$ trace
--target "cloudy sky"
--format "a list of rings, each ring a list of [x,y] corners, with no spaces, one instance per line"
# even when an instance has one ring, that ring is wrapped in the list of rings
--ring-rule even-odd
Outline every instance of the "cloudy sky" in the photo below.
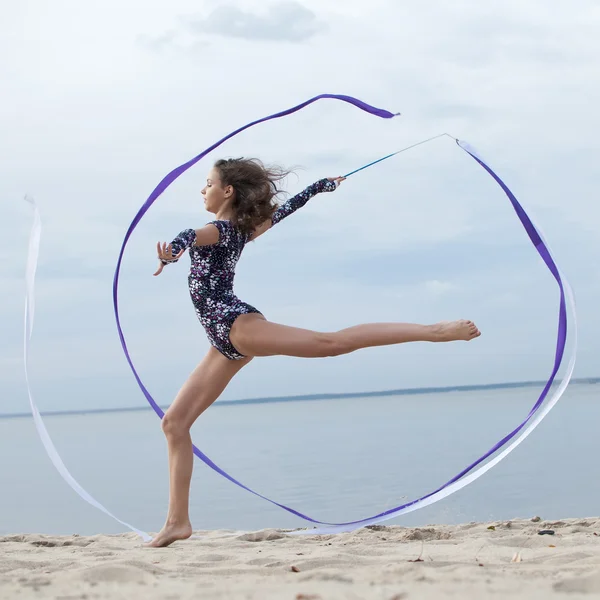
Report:
[[[579,306],[580,340],[577,376],[599,375],[600,289],[599,187],[600,7],[594,0],[549,4],[540,0],[491,2],[345,1],[114,1],[24,1],[5,4],[0,28],[1,234],[0,282],[3,301],[0,344],[1,412],[24,411],[27,405],[22,370],[22,319],[25,263],[31,213],[22,196],[32,194],[41,209],[43,232],[37,284],[37,319],[31,358],[33,389],[42,409],[144,405],[122,353],[112,314],[111,282],[122,238],[134,214],[164,175],[236,127],[324,92],[352,95],[403,116],[391,121],[377,119],[341,103],[322,101],[289,118],[257,127],[236,138],[184,175],[156,202],[131,239],[123,264],[121,298],[124,331],[143,380],[161,404],[167,404],[209,346],[190,304],[186,284],[187,258],[154,279],[155,243],[211,219],[202,207],[200,191],[211,161],[221,156],[260,156],[264,161],[299,167],[287,183],[292,194],[320,177],[340,175],[384,154],[445,131],[475,145],[542,225],[559,263],[575,289]],[[305,208],[246,249],[239,265],[236,292],[274,321],[329,331],[366,321],[433,321],[466,317],[477,321],[484,335],[472,344],[432,345],[418,344],[367,350],[345,357],[313,360],[274,358],[257,359],[232,382],[223,399],[263,396],[495,382],[546,378],[552,366],[558,301],[556,284],[531,246],[500,188],[447,138],[420,147],[348,179],[336,193],[315,197]]]

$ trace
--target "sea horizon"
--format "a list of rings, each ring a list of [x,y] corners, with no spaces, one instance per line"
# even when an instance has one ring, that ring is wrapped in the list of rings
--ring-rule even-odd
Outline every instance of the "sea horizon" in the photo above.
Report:
[[[546,381],[538,380],[524,381],[446,386],[433,386],[356,392],[326,393],[246,398],[230,400],[218,400],[212,405],[221,407],[260,404],[267,404],[359,398],[446,393],[455,392],[467,392],[508,389],[515,389],[539,386],[544,386]],[[70,409],[39,412],[44,417],[83,415],[104,414],[148,411],[152,408],[146,404],[137,406],[78,409]],[[600,376],[598,377],[585,377],[572,379],[569,385],[591,385],[600,383]],[[10,413],[0,413],[0,419],[11,419],[26,418],[31,416],[31,412],[12,412]],[[561,379],[556,379],[552,386],[560,385]],[[165,411],[169,405],[160,405]]]

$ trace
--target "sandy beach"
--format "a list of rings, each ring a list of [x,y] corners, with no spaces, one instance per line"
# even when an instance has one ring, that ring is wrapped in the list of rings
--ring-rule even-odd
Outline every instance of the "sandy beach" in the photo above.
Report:
[[[66,600],[111,598],[182,599],[201,598],[205,599],[308,600],[367,599],[388,600],[454,598],[500,598],[545,599],[549,597],[581,598],[600,597],[600,518],[557,521],[529,520],[415,528],[377,526],[350,533],[327,536],[287,536],[284,531],[270,530],[248,533],[225,531],[195,532],[199,537],[161,549],[146,549],[135,534],[84,536],[11,535],[0,537],[0,598],[53,598]],[[555,533],[540,535],[546,529]]]

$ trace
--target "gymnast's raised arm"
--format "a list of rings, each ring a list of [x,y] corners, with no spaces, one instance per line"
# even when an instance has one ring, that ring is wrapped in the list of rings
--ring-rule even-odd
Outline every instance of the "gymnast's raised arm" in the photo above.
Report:
[[[343,177],[336,177],[334,178],[324,178],[312,184],[300,193],[286,201],[286,202],[276,209],[271,218],[262,223],[254,232],[250,238],[253,240],[260,236],[273,226],[306,204],[310,198],[322,192],[331,192],[335,190],[345,178]]]

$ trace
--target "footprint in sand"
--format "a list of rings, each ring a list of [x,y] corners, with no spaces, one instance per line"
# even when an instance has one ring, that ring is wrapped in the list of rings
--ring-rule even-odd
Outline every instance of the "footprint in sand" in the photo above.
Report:
[[[257,542],[272,541],[282,539],[285,537],[283,534],[275,530],[264,530],[262,531],[254,532],[241,535],[235,538],[240,541]]]
[[[93,543],[93,540],[76,540],[69,540],[57,538],[43,538],[39,539],[33,540],[28,543],[34,546],[51,548],[52,547],[67,547],[69,546],[86,547]]]
[[[246,565],[251,566],[255,566],[262,567],[260,566],[268,567],[279,566],[283,563],[280,562],[276,564],[273,563],[273,557],[265,557],[263,558],[256,558],[245,562]]]
[[[405,534],[402,539],[406,541],[417,541],[448,540],[452,537],[450,533],[439,531],[433,528],[419,528],[411,531]]]

